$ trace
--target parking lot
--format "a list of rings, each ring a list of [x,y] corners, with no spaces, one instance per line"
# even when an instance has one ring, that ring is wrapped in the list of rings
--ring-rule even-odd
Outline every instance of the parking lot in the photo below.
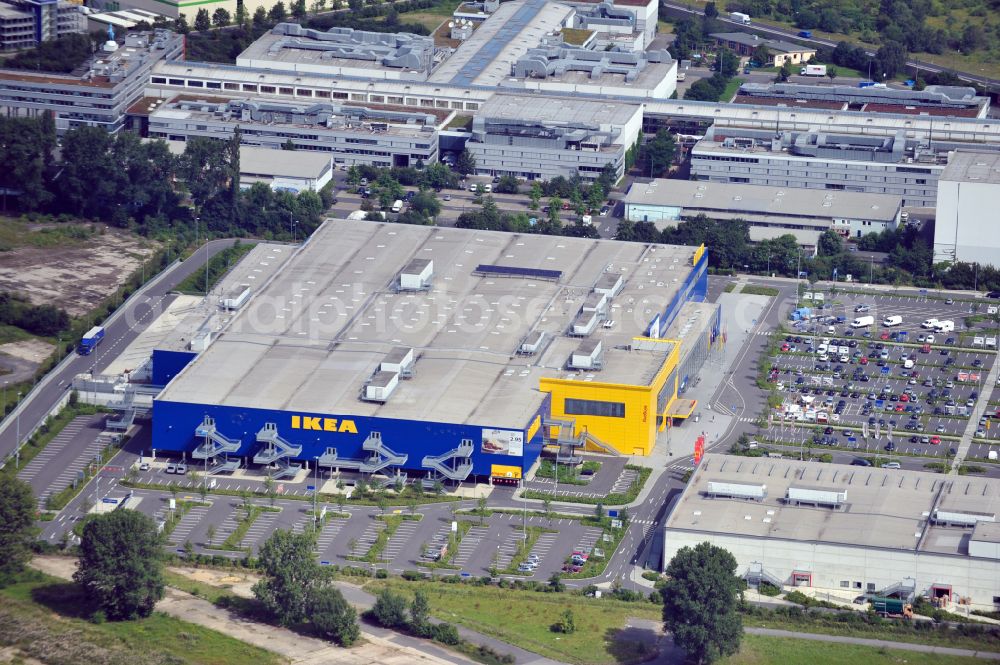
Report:
[[[994,335],[977,320],[972,327],[964,325],[969,303],[930,299],[825,294],[820,303],[826,307],[817,310],[815,296],[799,301],[823,318],[789,322],[793,332],[779,336],[767,369],[767,378],[776,388],[783,404],[770,414],[769,423],[760,434],[767,438],[810,445],[827,445],[863,451],[879,450],[937,457],[952,455],[968,425],[969,414],[982,399],[993,400],[995,376],[990,375],[996,359]],[[992,404],[977,424],[968,457],[988,459],[991,445],[1000,442],[1000,420],[996,420],[997,404]],[[851,322],[869,315],[873,324],[851,327]]]

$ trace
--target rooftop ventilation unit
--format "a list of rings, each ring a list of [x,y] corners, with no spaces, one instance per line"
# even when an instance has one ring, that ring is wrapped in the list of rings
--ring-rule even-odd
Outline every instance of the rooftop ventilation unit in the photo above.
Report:
[[[379,402],[383,403],[387,401],[398,385],[399,374],[395,372],[383,371],[377,371],[364,387],[363,400],[368,401]]]
[[[545,331],[534,331],[524,338],[518,349],[518,353],[522,355],[536,355],[541,348],[546,336]]]
[[[786,496],[786,501],[795,504],[808,504],[838,507],[846,503],[848,493],[844,490],[815,488],[789,487]]]
[[[941,510],[939,509],[934,511],[933,518],[934,522],[941,525],[949,525],[965,527],[975,526],[978,522],[996,522],[996,517],[994,513],[983,513],[971,511],[959,511]]]
[[[706,488],[706,494],[711,497],[719,497],[736,498],[760,501],[766,498],[767,494],[766,485],[762,484],[750,484],[734,483],[715,481],[708,481]]]
[[[399,277],[399,286],[400,290],[425,290],[430,288],[433,271],[433,261],[428,259],[413,259],[402,270]]]
[[[610,299],[618,295],[624,286],[624,279],[620,274],[608,273],[604,273],[598,280],[594,288],[595,292],[607,295]]]
[[[232,289],[222,300],[222,308],[230,310],[238,310],[247,302],[250,296],[251,288],[249,284],[240,284]]]
[[[379,368],[379,372],[391,372],[398,373],[401,378],[408,378],[412,376],[412,371],[415,360],[413,349],[408,347],[394,347],[385,357],[381,362]]]
[[[572,369],[587,370],[601,369],[603,362],[603,345],[601,340],[591,339],[586,339],[581,342],[577,349],[571,353],[568,367]]]

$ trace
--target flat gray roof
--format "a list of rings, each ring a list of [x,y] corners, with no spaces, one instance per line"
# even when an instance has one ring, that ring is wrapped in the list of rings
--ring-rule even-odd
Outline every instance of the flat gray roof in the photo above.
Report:
[[[499,93],[482,103],[477,115],[488,120],[517,120],[526,123],[551,123],[555,125],[568,125],[590,123],[596,125],[623,126],[632,120],[635,114],[642,112],[640,105],[617,102],[609,102]]]
[[[901,197],[895,195],[785,187],[663,179],[656,179],[649,183],[634,182],[625,198],[626,205],[658,206],[727,212],[737,217],[742,213],[778,218],[786,216],[822,219],[835,218],[860,219],[890,222],[895,220],[901,204]]]
[[[751,225],[748,231],[750,241],[755,242],[760,242],[766,240],[773,240],[785,235],[790,235],[794,236],[798,244],[816,246],[823,231],[819,229],[812,230],[808,229],[791,229]]]
[[[755,538],[765,538],[879,548],[915,552],[967,555],[968,528],[927,525],[933,511],[944,506],[949,510],[967,513],[1000,512],[1000,479],[944,475],[919,471],[885,469],[784,459],[738,457],[711,453],[705,455],[666,522],[667,538],[671,530]],[[846,492],[846,500],[841,507],[835,508],[787,502],[785,498],[790,487],[803,488],[818,487]],[[766,485],[766,498],[760,501],[707,496],[707,482],[719,482],[752,485]]]
[[[332,158],[330,153],[317,153],[309,151],[290,151],[252,146],[240,145],[240,170],[243,175],[302,178],[318,178],[329,168]],[[187,143],[180,141],[167,141],[170,152],[175,155],[183,154]]]
[[[501,3],[500,7],[475,30],[470,38],[464,41],[448,59],[437,68],[427,80],[458,85],[496,85],[509,76],[512,63],[529,49],[538,46],[543,36],[561,27],[565,19],[575,11],[566,5],[546,0],[515,0]]]
[[[687,247],[328,219],[229,324],[216,341],[169,384],[159,400],[498,426],[525,427],[545,396],[538,390],[540,377],[637,384],[649,383],[669,351],[668,344],[646,352],[626,347],[670,301],[691,269],[695,248]],[[617,321],[613,329],[598,328],[591,336],[604,341],[604,369],[588,373],[565,371],[566,361],[581,339],[565,335],[588,293],[606,272],[624,275],[626,285],[610,307],[609,317]],[[414,349],[413,377],[401,382],[385,404],[360,401],[358,393],[388,354],[399,345]],[[401,269],[416,257],[434,259],[435,276],[428,292],[398,292],[393,286]],[[563,271],[559,280],[473,273],[480,264]],[[523,338],[542,330],[554,340],[539,356],[516,355]]]
[[[1000,183],[1000,153],[964,151],[957,151],[951,154],[947,165],[941,173],[940,180],[945,181],[992,184]]]

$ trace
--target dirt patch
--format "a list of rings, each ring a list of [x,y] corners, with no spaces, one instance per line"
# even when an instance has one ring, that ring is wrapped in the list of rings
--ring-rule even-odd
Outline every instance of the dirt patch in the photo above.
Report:
[[[38,364],[8,355],[0,353],[0,378],[5,383],[13,384],[31,379],[35,374]]]
[[[0,353],[6,354],[15,358],[27,361],[33,363],[40,363],[50,356],[55,349],[55,346],[51,344],[38,339],[27,340],[0,344]]]
[[[238,573],[226,572],[210,569],[182,567],[170,567],[169,570],[199,582],[226,589],[239,596],[249,598],[253,597],[252,586],[259,580],[258,576],[247,573]]]
[[[16,647],[8,647],[4,648],[0,647],[0,663],[10,663],[15,661],[21,665],[46,665],[41,661],[27,656]]]
[[[34,304],[53,304],[65,310],[72,316],[81,316],[112,294],[125,278],[140,266],[140,258],[151,256],[155,249],[152,243],[120,229],[109,229],[104,233],[90,239],[58,247],[23,246],[0,254],[0,289],[23,294]]]

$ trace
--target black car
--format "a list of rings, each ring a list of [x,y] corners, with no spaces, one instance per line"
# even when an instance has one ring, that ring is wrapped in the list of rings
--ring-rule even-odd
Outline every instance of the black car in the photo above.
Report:
[[[988,298],[995,299],[1000,299],[1000,291],[991,291],[986,294],[987,299]]]
[[[870,467],[873,465],[868,460],[861,458],[855,458],[851,463],[851,465],[866,467]]]

